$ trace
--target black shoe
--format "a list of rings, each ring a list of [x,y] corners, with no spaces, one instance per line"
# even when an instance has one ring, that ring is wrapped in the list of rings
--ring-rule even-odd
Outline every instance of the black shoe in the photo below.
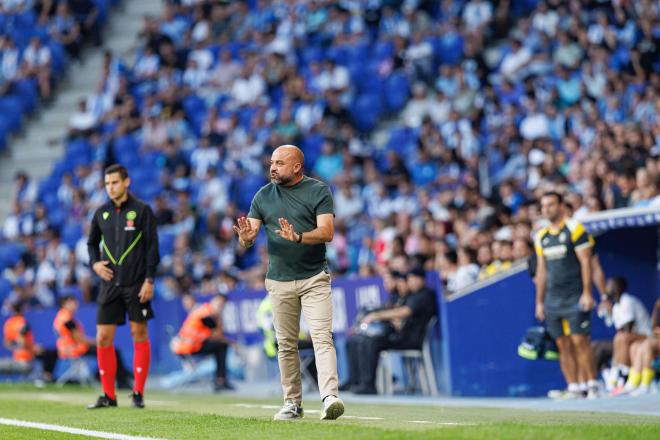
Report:
[[[338,391],[351,391],[352,388],[357,386],[356,385],[350,382],[346,382],[344,383],[339,385]]]
[[[377,394],[377,390],[374,386],[360,385],[361,386],[351,388],[351,391],[356,394],[363,395],[375,395]]]
[[[88,405],[86,409],[97,409],[102,408],[117,407],[117,401],[116,399],[112,399],[108,396],[105,394],[101,396],[100,396],[96,402],[96,403]]]
[[[234,391],[235,387],[230,383],[226,381],[223,381],[219,382],[215,382],[214,386],[214,390],[217,392],[224,391]]]
[[[144,402],[144,400],[142,394],[138,392],[133,392],[131,396],[132,400],[132,405],[134,408],[138,408],[142,409],[145,407]]]

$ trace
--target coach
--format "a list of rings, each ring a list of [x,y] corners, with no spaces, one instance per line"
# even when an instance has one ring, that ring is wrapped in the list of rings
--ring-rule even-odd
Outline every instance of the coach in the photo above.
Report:
[[[270,168],[271,182],[259,190],[252,201],[248,216],[239,218],[234,229],[238,235],[240,244],[246,248],[253,245],[262,223],[267,233],[269,263],[265,283],[272,302],[274,324],[278,343],[278,358],[285,403],[282,408],[275,416],[275,420],[288,420],[303,417],[298,339],[301,309],[309,328],[315,353],[322,404],[321,419],[336,419],[344,413],[344,406],[338,395],[337,363],[335,349],[332,337],[332,305],[330,281],[325,254],[326,250],[325,243],[332,241],[334,232],[333,219],[334,215],[332,194],[327,185],[315,179],[303,175],[304,155],[300,149],[291,145],[285,145],[277,148],[272,154]]]
[[[110,201],[98,208],[92,219],[88,245],[90,265],[102,281],[98,298],[97,323],[97,356],[103,391],[103,395],[89,409],[117,406],[114,384],[116,369],[115,352],[113,343],[117,325],[124,325],[128,313],[131,334],[134,344],[134,375],[135,381],[132,398],[134,408],[143,408],[144,385],[148,375],[150,360],[150,347],[147,322],[154,317],[150,301],[153,296],[153,281],[160,258],[159,253],[156,220],[150,207],[129,193],[130,178],[125,167],[116,164],[106,168],[104,177],[105,187]]]

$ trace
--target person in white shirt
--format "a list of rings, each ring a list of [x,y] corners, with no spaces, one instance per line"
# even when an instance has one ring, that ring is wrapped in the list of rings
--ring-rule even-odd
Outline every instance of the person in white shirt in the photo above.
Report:
[[[335,212],[337,219],[340,219],[350,225],[354,219],[358,217],[364,210],[364,201],[357,188],[352,186],[347,182],[341,182],[339,185],[339,190],[335,196],[336,212]]]
[[[412,99],[409,100],[402,113],[402,117],[407,127],[416,128],[420,127],[425,116],[430,115],[432,110],[436,104],[429,96],[425,83],[419,82],[413,85],[412,90]]]
[[[627,283],[624,277],[614,277],[607,280],[606,292],[599,306],[599,316],[604,316],[607,325],[616,327],[616,332],[613,343],[612,367],[608,379],[608,385],[613,387],[620,374],[627,375],[631,365],[632,352],[631,347],[636,343],[645,339],[652,334],[652,329],[650,316],[643,303],[636,297],[626,292],[627,288]]]
[[[487,24],[491,20],[493,11],[492,5],[490,3],[483,0],[472,0],[465,5],[462,18],[467,27],[468,31],[474,31]]]
[[[76,137],[82,135],[89,135],[95,127],[97,123],[97,119],[92,111],[88,110],[87,101],[82,98],[78,103],[78,110],[70,116],[68,126],[70,137]]]
[[[148,46],[145,47],[142,53],[138,55],[133,70],[136,76],[140,79],[149,79],[157,77],[160,61],[158,55]]]
[[[458,247],[456,254],[457,263],[456,270],[449,278],[447,287],[450,292],[454,292],[465,288],[477,281],[480,269],[476,262],[476,252],[472,249],[468,247]]]
[[[555,10],[549,9],[547,4],[545,1],[541,1],[538,6],[532,20],[532,24],[534,28],[544,33],[550,37],[554,37],[558,26],[560,17]]]
[[[52,58],[50,49],[42,44],[40,37],[33,37],[28,46],[24,51],[22,57],[22,63],[23,75],[36,78],[38,85],[41,97],[46,100],[51,99],[51,62]]]
[[[241,76],[235,80],[231,91],[232,98],[239,106],[254,103],[264,95],[266,87],[264,79],[256,70],[254,63],[250,64],[248,63],[244,68]]]
[[[514,39],[511,44],[511,51],[506,55],[504,57],[500,66],[500,71],[503,76],[508,79],[516,79],[519,71],[527,65],[532,60],[532,53],[523,45],[521,41]]]

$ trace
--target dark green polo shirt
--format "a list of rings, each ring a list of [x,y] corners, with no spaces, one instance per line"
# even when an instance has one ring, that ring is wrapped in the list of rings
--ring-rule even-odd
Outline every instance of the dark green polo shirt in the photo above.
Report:
[[[287,219],[297,233],[311,231],[317,227],[316,217],[320,214],[334,214],[332,193],[325,183],[309,177],[304,176],[302,180],[294,186],[288,187],[272,183],[267,184],[258,191],[252,202],[248,217],[261,220],[266,231],[268,243],[269,264],[267,278],[278,281],[299,280],[309,278],[328,268],[325,255],[326,249],[325,244],[308,245],[295,243],[284,239],[278,236],[275,231],[280,229],[279,222],[280,217]]]

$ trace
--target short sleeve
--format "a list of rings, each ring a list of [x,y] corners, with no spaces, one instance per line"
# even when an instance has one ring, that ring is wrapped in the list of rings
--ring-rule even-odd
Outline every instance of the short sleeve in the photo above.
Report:
[[[621,298],[613,314],[614,319],[616,328],[619,329],[632,322],[634,322],[635,317],[634,308],[632,301],[624,295]]]
[[[260,193],[257,193],[253,199],[251,203],[250,209],[247,217],[263,221],[263,216],[262,218],[259,202],[259,197]]]
[[[580,249],[584,248],[593,247],[595,243],[594,237],[589,234],[581,223],[576,223],[571,230],[571,239],[576,249]]]
[[[315,215],[330,214],[334,214],[333,198],[330,190],[328,186],[323,185],[321,189],[319,194],[319,198],[318,202],[315,207]]]
[[[534,239],[534,247],[535,253],[537,257],[542,257],[543,255],[542,242],[541,244],[542,236],[542,231],[539,231],[536,235]]]

